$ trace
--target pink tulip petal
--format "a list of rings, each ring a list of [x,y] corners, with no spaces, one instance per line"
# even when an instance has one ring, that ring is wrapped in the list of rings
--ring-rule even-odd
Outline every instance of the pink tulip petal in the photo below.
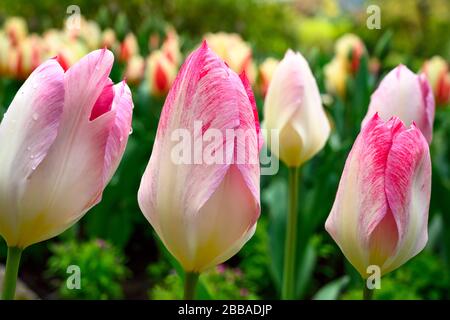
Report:
[[[7,240],[9,245],[14,245],[18,234],[11,234],[17,218],[19,203],[28,178],[41,163],[47,155],[56,137],[63,110],[64,88],[63,84],[64,72],[60,66],[53,58],[42,64],[32,73],[19,90],[11,104],[0,125],[0,158],[2,162],[0,168],[0,234]]]
[[[113,89],[114,84],[111,79],[108,79],[108,82],[104,87],[102,92],[95,103],[93,108],[92,109],[91,113],[90,120],[93,120],[97,118],[103,114],[111,110],[112,104],[114,97],[114,87]]]
[[[105,156],[104,181],[104,185],[106,185],[112,177],[118,166],[126,147],[131,128],[133,104],[132,97],[130,89],[126,83],[123,80],[122,82],[113,86],[114,92],[114,99],[112,102],[112,106],[111,110],[115,113],[115,121],[108,138]]]
[[[391,264],[390,269],[394,269],[415,255],[423,249],[427,241],[427,228],[428,216],[431,188],[431,168],[429,150],[427,142],[421,132],[414,125],[407,130],[401,132],[394,137],[386,168],[386,196],[398,229],[399,237],[395,258],[391,259],[387,264]]]

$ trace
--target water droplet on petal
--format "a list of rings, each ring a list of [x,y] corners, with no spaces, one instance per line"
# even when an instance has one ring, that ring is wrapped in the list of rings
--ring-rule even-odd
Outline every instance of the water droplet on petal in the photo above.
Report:
[[[133,132],[133,128],[131,126],[129,133],[130,136]]]
[[[32,168],[30,168],[34,171],[36,168],[36,166],[32,166]]]
[[[121,143],[123,141],[123,137],[121,136],[119,140],[120,140]]]
[[[32,119],[35,121],[37,121],[39,117],[40,116],[36,113],[35,112],[32,116]]]
[[[30,159],[34,159],[36,157],[34,155],[30,155]]]
[[[27,151],[31,151],[31,147],[29,145],[27,148]]]

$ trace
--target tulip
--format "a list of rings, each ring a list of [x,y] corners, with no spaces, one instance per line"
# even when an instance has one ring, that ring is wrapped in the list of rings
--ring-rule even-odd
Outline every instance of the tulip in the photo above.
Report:
[[[180,263],[186,272],[185,298],[192,298],[195,275],[228,259],[238,252],[254,233],[260,212],[259,181],[260,173],[258,155],[262,140],[259,136],[259,125],[254,98],[246,76],[239,77],[204,43],[190,55],[182,67],[168,95],[163,108],[151,157],[142,179],[138,194],[140,208],[166,247]],[[208,163],[205,154],[195,161],[174,161],[174,154],[177,147],[173,137],[180,129],[185,130],[197,140],[207,139],[215,131],[216,138],[213,149],[208,147],[210,154],[222,156],[221,161]],[[241,144],[242,140],[238,136],[238,131],[245,131],[246,143]],[[183,147],[188,147],[187,156],[191,155],[190,143],[183,141]],[[244,154],[244,161],[234,161]],[[225,134],[230,131],[235,134]]]
[[[420,129],[427,140],[430,144],[432,138],[433,124],[434,120],[435,106],[432,90],[430,85],[424,74],[416,75],[403,65],[400,65],[387,74],[380,84],[376,91],[372,94],[370,103],[367,114],[363,121],[362,127],[377,113],[383,120],[387,121],[393,116],[400,118],[404,123],[409,124],[414,121],[416,126]]]
[[[116,40],[116,35],[114,30],[109,28],[108,28],[104,30],[102,34],[102,39],[101,41],[102,47],[105,47],[111,50],[115,50],[117,45]]]
[[[277,59],[272,58],[268,58],[259,66],[260,88],[261,92],[264,97],[267,93],[268,88],[274,73],[279,62]]]
[[[32,244],[46,240],[60,234],[79,220],[87,211],[101,200],[102,192],[116,170],[125,148],[131,125],[132,105],[131,92],[124,82],[114,85],[108,77],[113,63],[113,54],[105,49],[90,53],[65,72],[55,59],[50,59],[39,66],[29,77],[18,91],[0,125],[0,234],[6,241],[12,255],[7,258],[12,268],[6,270],[7,285],[4,286],[4,298],[13,298],[18,259],[22,250]]]
[[[20,17],[9,17],[5,22],[4,27],[5,31],[8,36],[12,46],[14,47],[18,46],[20,42],[26,38],[28,31],[27,24],[24,18]]]
[[[271,150],[289,167],[298,167],[311,158],[324,147],[330,133],[330,124],[321,103],[320,93],[316,82],[307,62],[300,53],[295,53],[289,50],[276,69],[266,95],[264,107],[264,125],[267,130],[279,130],[279,150]],[[266,139],[270,148],[271,144],[270,139]]]
[[[1,76],[8,75],[10,69],[9,67],[9,63],[11,51],[12,50],[10,42],[6,35],[2,32],[0,30],[0,74]]]
[[[395,117],[385,123],[376,113],[365,125],[357,138],[347,159],[339,185],[335,201],[325,227],[346,257],[364,279],[368,278],[369,266],[377,266],[383,275],[399,267],[422,250],[427,242],[427,226],[431,187],[431,164],[428,143],[419,129],[413,123],[408,129],[399,118]]]
[[[161,52],[163,51],[157,50],[150,54],[150,55],[147,59],[146,75],[150,90],[150,93],[155,96],[161,96],[166,95],[175,79],[177,70],[177,68],[167,57],[167,56]]]
[[[328,92],[339,96],[345,99],[346,93],[346,87],[348,75],[345,62],[340,59],[334,58],[333,57],[332,61],[324,66],[325,85]]]
[[[357,36],[353,34],[346,34],[340,38],[336,41],[335,50],[335,57],[340,60],[345,62],[346,69],[353,74],[357,72],[359,68],[361,58],[366,51],[364,44],[361,39]]]
[[[244,41],[239,34],[230,34],[222,32],[213,34],[211,33],[205,35],[205,39],[208,43],[213,51],[217,54],[229,65],[231,69],[238,73],[246,72],[245,73],[252,84],[254,82],[256,75],[256,69],[252,59],[252,50],[249,44]]]
[[[168,32],[167,36],[163,43],[161,48],[162,52],[166,55],[170,62],[177,66],[180,64],[181,56],[179,44],[178,36],[175,30],[171,29]]]
[[[288,50],[285,56],[275,70],[265,98],[264,111],[264,126],[268,131],[277,130],[280,141],[272,141],[267,136],[267,144],[271,151],[289,167],[289,206],[286,227],[283,282],[281,295],[283,299],[295,299],[294,285],[297,281],[294,277],[295,271],[295,259],[297,255],[297,220],[298,168],[323,148],[330,134],[330,124],[321,103],[321,98],[317,84],[307,62],[301,54]]]
[[[128,33],[120,46],[120,51],[119,60],[123,62],[127,61],[132,57],[139,54],[139,48],[137,40],[134,34],[132,33]]]
[[[17,78],[22,79],[26,79],[35,68],[41,63],[42,53],[43,52],[41,43],[41,39],[37,35],[32,35],[21,42],[17,48],[13,57],[10,62],[11,62],[10,69],[11,73]]]
[[[442,105],[450,103],[450,72],[448,63],[440,56],[434,56],[429,60],[425,62],[422,68],[423,71],[429,80],[433,90],[437,104]]]
[[[143,57],[139,56],[134,56],[129,59],[125,71],[125,77],[129,83],[135,85],[139,84],[142,79],[144,75],[145,63]]]

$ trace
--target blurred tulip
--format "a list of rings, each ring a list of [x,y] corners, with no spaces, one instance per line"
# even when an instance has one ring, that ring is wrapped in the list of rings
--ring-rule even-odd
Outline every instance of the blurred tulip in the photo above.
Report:
[[[393,116],[400,118],[407,126],[413,122],[420,129],[427,140],[430,143],[432,139],[435,105],[431,87],[427,79],[423,74],[417,75],[412,72],[404,65],[399,65],[387,74],[380,84],[376,91],[372,95],[368,111],[363,121],[362,127],[377,113],[383,120],[387,121]]]
[[[268,130],[279,130],[279,150],[271,150],[289,167],[298,167],[311,158],[323,148],[330,134],[330,125],[321,103],[321,98],[317,84],[307,62],[301,54],[289,50],[276,68],[265,99],[264,110],[264,127]],[[271,142],[268,136],[266,142],[271,148]]]
[[[332,61],[324,66],[325,85],[328,92],[339,96],[345,99],[346,93],[346,85],[348,76],[345,64],[341,59],[333,58]]]
[[[42,60],[42,56],[43,52],[41,43],[41,39],[37,35],[32,35],[21,41],[13,57],[10,62],[11,63],[10,68],[11,75],[18,79],[26,79],[34,69],[38,67]]]
[[[427,242],[427,228],[431,186],[431,164],[428,144],[421,132],[412,124],[410,128],[406,128],[399,118],[395,117],[385,123],[376,113],[363,128],[356,140],[346,162],[333,207],[325,225],[326,229],[339,246],[346,257],[365,280],[370,275],[368,266],[378,266],[382,275],[394,270],[403,264],[422,250]]]
[[[188,273],[199,272],[224,262],[238,252],[254,233],[260,212],[259,179],[260,174],[258,156],[261,143],[255,101],[249,84],[244,75],[242,79],[227,67],[223,61],[210,50],[204,41],[202,45],[190,55],[182,67],[169,93],[163,108],[151,157],[141,182],[138,197],[140,208],[168,249]],[[217,141],[225,154],[233,156],[231,163],[195,164],[175,163],[172,152],[176,144],[171,137],[178,129],[183,128],[195,136],[194,122],[201,121],[203,126],[198,133],[201,139],[206,137],[210,129],[218,131],[222,137]],[[237,150],[243,147],[239,142],[235,145],[235,137],[225,134],[229,130],[242,130],[246,132],[246,142],[245,158],[256,158],[256,163],[236,163]]]
[[[105,47],[111,50],[115,51],[117,46],[115,30],[108,28],[104,30],[102,34],[102,39],[101,43],[102,47]]]
[[[102,33],[99,26],[98,25],[95,21],[86,21],[81,27],[80,33],[80,37],[85,43],[88,49],[91,50],[97,49],[101,46],[102,42]]]
[[[222,32],[217,33],[212,33],[206,34],[204,38],[208,43],[211,49],[229,65],[231,69],[240,74],[240,73],[245,72],[251,83],[254,83],[256,76],[256,69],[252,59],[252,50],[249,44],[244,41],[239,34],[230,34]]]
[[[359,68],[360,62],[362,56],[366,51],[364,44],[358,36],[354,34],[346,34],[340,38],[336,41],[335,48],[335,57],[340,60],[344,62],[347,70],[353,74],[357,72]]]
[[[11,46],[10,42],[8,38],[4,33],[0,31],[0,76],[3,76],[8,75],[10,69],[9,66],[9,56],[11,52]]]
[[[27,24],[24,18],[20,17],[10,17],[5,21],[4,28],[5,31],[8,36],[12,46],[14,47],[19,45],[20,42],[26,38],[28,31]]]
[[[181,60],[181,54],[179,44],[179,40],[175,30],[174,29],[170,29],[167,34],[167,36],[162,45],[161,49],[162,51],[167,57],[171,62],[177,66],[180,64]]]
[[[103,190],[116,170],[125,148],[131,124],[132,102],[130,90],[124,82],[114,85],[108,77],[113,63],[113,54],[106,50],[98,50],[89,54],[65,72],[55,59],[47,60],[33,72],[18,91],[0,125],[0,222],[0,234],[6,241],[8,246],[22,249],[36,243],[58,235],[75,223],[92,207],[100,201]]]
[[[132,56],[128,61],[125,71],[125,77],[128,83],[135,85],[139,84],[144,76],[145,62],[142,56]]]
[[[176,66],[172,63],[162,51],[158,50],[152,52],[147,59],[146,74],[147,80],[150,87],[150,93],[155,96],[161,96],[165,95],[169,91],[176,76],[177,70]]]
[[[434,56],[429,60],[424,63],[422,70],[426,75],[433,89],[433,91],[437,104],[440,105],[448,104],[450,101],[450,72],[448,63],[440,56]]]
[[[264,62],[259,66],[260,88],[261,92],[264,97],[267,93],[268,88],[274,72],[279,62],[279,60],[272,58],[268,58],[264,60]]]
[[[123,62],[124,62],[128,61],[132,56],[139,55],[139,48],[137,40],[134,34],[132,33],[128,33],[120,46],[120,51],[119,60]]]

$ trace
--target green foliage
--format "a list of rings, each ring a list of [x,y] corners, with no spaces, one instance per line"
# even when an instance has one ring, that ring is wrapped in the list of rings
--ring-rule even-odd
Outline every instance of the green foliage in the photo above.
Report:
[[[121,252],[105,241],[97,239],[86,242],[80,242],[72,241],[50,245],[50,250],[53,254],[48,260],[48,268],[46,272],[47,276],[55,279],[58,289],[58,293],[61,298],[68,299],[117,299],[123,297],[123,293],[121,283],[130,273],[125,264],[125,258]],[[66,283],[66,279],[71,275],[66,272],[69,265],[75,265],[79,267],[81,271],[81,289],[68,289]]]
[[[259,298],[249,290],[248,284],[249,284],[241,270],[236,268],[235,269],[229,268],[223,265],[219,265],[219,266],[201,274],[200,278],[211,295],[214,299],[223,300],[229,299],[238,300],[252,300]],[[173,271],[160,280],[155,286],[150,289],[149,294],[150,299],[160,300],[175,299],[182,299],[183,295],[183,283],[178,275]],[[150,275],[158,274],[164,266],[149,266]]]
[[[383,300],[403,300],[432,299],[446,299],[448,290],[449,277],[444,264],[440,258],[427,252],[423,252],[406,264],[397,270],[385,276],[381,280],[381,289],[374,291],[374,299]],[[353,287],[347,292],[342,295],[342,299],[361,299],[363,282],[362,279],[359,287]]]

